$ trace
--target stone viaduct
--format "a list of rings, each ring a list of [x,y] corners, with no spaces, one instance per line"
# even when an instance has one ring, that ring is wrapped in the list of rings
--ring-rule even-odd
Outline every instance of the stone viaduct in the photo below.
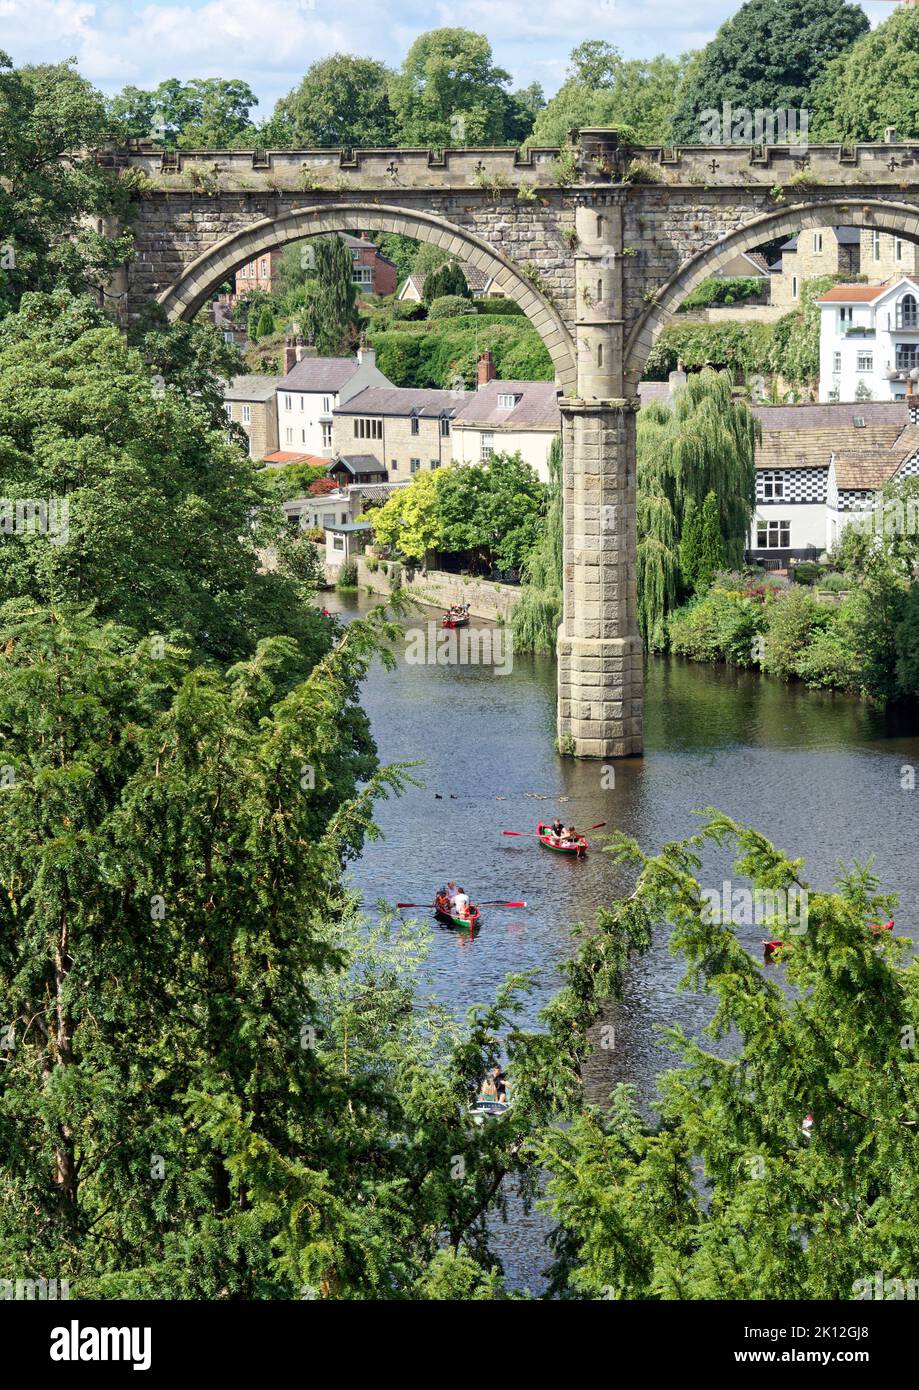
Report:
[[[558,642],[558,734],[562,751],[602,759],[642,753],[642,648],[636,620],[635,423],[638,385],[653,339],[691,289],[736,253],[811,227],[842,224],[874,228],[919,242],[919,145],[622,147],[614,130],[575,131],[564,149],[447,149],[162,152],[142,147],[100,155],[131,183],[135,254],[107,292],[123,323],[136,316],[146,301],[157,300],[172,319],[190,319],[235,270],[267,249],[309,236],[356,228],[400,233],[431,243],[492,273],[505,294],[516,300],[539,333],[554,362],[563,422],[564,484],[564,607]]]

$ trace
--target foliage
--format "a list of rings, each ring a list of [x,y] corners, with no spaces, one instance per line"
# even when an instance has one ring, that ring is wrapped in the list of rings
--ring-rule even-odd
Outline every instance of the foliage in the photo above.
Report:
[[[442,524],[436,501],[439,476],[442,470],[423,470],[415,474],[408,486],[392,492],[382,507],[375,510],[371,518],[376,543],[389,546],[408,558],[421,561],[429,551],[439,549],[442,538]]]
[[[490,42],[484,35],[460,28],[443,28],[423,33],[413,42],[399,72],[389,82],[389,99],[396,124],[399,142],[408,145],[454,146],[500,144],[504,138],[508,106],[508,73],[494,64]]]
[[[326,466],[322,464],[311,464],[300,462],[265,469],[260,476],[266,487],[278,500],[283,501],[306,495],[317,496],[337,489],[337,484],[326,476]]]
[[[448,261],[428,274],[424,282],[423,299],[425,304],[431,306],[435,299],[446,296],[472,298],[464,272],[457,261]]]
[[[755,277],[725,277],[713,276],[706,279],[688,294],[680,306],[680,312],[717,305],[721,306],[734,304],[757,298],[768,292],[768,284],[764,287],[763,282]]]
[[[851,1299],[877,1269],[907,1278],[919,1255],[913,1209],[919,1193],[913,1152],[917,1085],[909,1030],[916,1028],[919,999],[904,940],[869,929],[891,916],[892,903],[866,869],[845,872],[832,892],[809,887],[798,861],[775,849],[764,836],[710,810],[699,833],[648,858],[633,841],[618,836],[614,856],[639,871],[630,903],[631,920],[671,924],[670,949],[686,961],[684,986],[710,993],[716,1005],[709,1038],[733,1037],[730,1056],[675,1028],[664,1036],[681,1065],[659,1079],[656,1120],[649,1124],[629,1087],[618,1086],[609,1109],[588,1108],[568,1126],[551,1128],[536,1142],[536,1157],[549,1176],[546,1202],[557,1224],[554,1292],[583,1298],[662,1299]],[[804,932],[793,929],[778,983],[750,955],[740,927],[714,918],[701,894],[700,856],[734,846],[734,876],[765,893],[805,890],[808,912]],[[801,1126],[809,1114],[814,1122],[809,1138]]]
[[[552,361],[539,335],[529,322],[519,317],[480,313],[448,319],[397,325],[388,331],[370,330],[367,341],[375,349],[377,366],[388,378],[404,386],[452,389],[459,375],[470,389],[475,384],[478,359],[483,351],[492,351],[497,375],[502,379],[523,380],[552,380],[554,376]]]
[[[353,316],[357,288],[352,284],[352,260],[345,244],[337,235],[328,237],[319,237],[314,240],[316,294],[305,303],[305,326],[308,338],[315,344],[320,355],[334,355],[343,349]]]
[[[475,306],[468,297],[452,294],[447,294],[436,298],[431,302],[428,314],[428,321],[434,321],[441,319],[451,319],[463,316],[474,315],[478,312]]]
[[[341,567],[338,578],[336,582],[336,589],[341,590],[353,590],[357,588],[358,584],[358,569],[356,560],[347,560]]]
[[[843,0],[804,0],[792,10],[780,0],[748,0],[723,24],[685,80],[673,121],[674,140],[684,143],[730,143],[734,132],[720,130],[724,104],[751,114],[757,110],[809,110],[813,105],[814,91],[832,59],[848,50],[869,28],[868,20],[860,8]],[[713,111],[719,120],[719,140],[714,140],[706,116]]]
[[[546,489],[531,466],[523,461],[519,453],[510,454],[495,452],[483,465],[460,465],[438,470],[436,499],[441,531],[439,550],[469,555],[472,572],[486,571],[495,566],[501,572],[518,572],[537,543],[546,503]]]
[[[763,606],[752,599],[715,585],[706,595],[671,613],[667,621],[667,630],[671,652],[699,661],[718,662],[745,667],[755,664],[755,643],[763,628]]]
[[[896,127],[899,139],[912,139],[919,135],[919,15],[913,6],[904,6],[896,10],[874,29],[863,34],[853,46],[838,56],[828,67],[814,95],[814,134],[817,138],[850,142],[883,140],[886,127]]]
[[[261,139],[264,146],[286,148],[337,147],[387,147],[396,140],[388,93],[391,72],[377,60],[339,53],[311,64],[298,87],[279,100]]]
[[[753,512],[755,447],[760,428],[745,403],[732,400],[729,374],[703,370],[675,393],[672,410],[658,404],[645,408],[639,415],[637,435],[638,601],[640,631],[652,651],[666,644],[664,619],[675,603],[681,581],[684,588],[702,584],[723,564],[741,565]],[[680,558],[685,559],[689,571],[680,574]]]
[[[523,563],[521,576],[523,587],[513,613],[512,626],[515,651],[554,653],[558,629],[562,615],[563,585],[563,520],[561,439],[557,437],[552,442],[549,458],[550,479],[545,514],[538,539]]]
[[[671,139],[670,127],[677,94],[686,66],[687,58],[674,59],[660,55],[650,59],[624,59],[618,50],[603,40],[588,40],[572,50],[565,82],[536,118],[530,143],[549,147],[565,145],[570,129],[624,125],[632,127],[627,143],[665,143]]]
[[[682,322],[678,320],[667,325],[658,336],[648,355],[644,376],[650,380],[665,380],[680,362],[689,372],[709,367],[747,374],[762,373],[770,370],[770,350],[773,339],[773,325],[764,323],[718,322]]]
[[[127,214],[130,188],[97,162],[94,155],[109,134],[104,99],[68,63],[14,68],[8,56],[0,50],[0,147],[3,151],[0,193],[0,316],[18,306],[21,296],[31,290],[51,291],[55,286],[77,292],[106,284],[113,270],[131,254],[131,234],[108,238],[96,228],[101,217]]]
[[[170,78],[151,91],[128,85],[109,102],[109,113],[122,136],[156,141],[167,148],[204,149],[226,149],[253,142],[254,128],[249,113],[259,102],[248,84],[238,79],[206,78],[183,82]]]

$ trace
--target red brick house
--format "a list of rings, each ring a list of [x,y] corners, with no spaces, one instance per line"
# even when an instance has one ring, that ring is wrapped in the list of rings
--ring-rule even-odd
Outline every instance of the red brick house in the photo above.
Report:
[[[396,293],[398,279],[396,265],[379,252],[378,248],[363,235],[356,237],[341,232],[340,236],[352,258],[352,281],[363,294],[388,295]],[[235,277],[236,296],[243,296],[257,290],[271,294],[273,276],[277,270],[281,248],[265,252],[239,269]]]

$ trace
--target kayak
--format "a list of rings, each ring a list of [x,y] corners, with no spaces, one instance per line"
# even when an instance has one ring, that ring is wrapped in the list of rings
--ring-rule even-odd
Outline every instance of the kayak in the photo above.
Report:
[[[470,918],[456,917],[438,908],[434,908],[434,918],[443,925],[457,929],[469,931],[479,929],[481,915],[479,907],[473,906],[471,910],[472,914]]]
[[[537,829],[537,835],[541,844],[546,848],[557,853],[572,855],[579,857],[583,856],[589,848],[589,843],[583,836],[576,842],[561,844],[555,843],[548,826],[539,823]]]
[[[464,627],[469,625],[469,617],[464,615],[462,616],[445,616],[442,622],[442,628],[451,629]]]

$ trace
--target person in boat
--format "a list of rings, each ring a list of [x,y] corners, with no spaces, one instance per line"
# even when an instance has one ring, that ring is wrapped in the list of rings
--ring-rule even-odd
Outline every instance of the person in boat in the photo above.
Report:
[[[561,818],[557,816],[551,825],[550,832],[556,843],[560,843],[564,833],[564,826]]]
[[[505,1074],[497,1065],[492,1068],[490,1076],[494,1089],[496,1100],[504,1104],[508,1104],[508,1088],[507,1079]]]
[[[453,915],[457,917],[468,919],[471,915],[471,909],[468,897],[465,893],[464,889],[460,886],[453,900]]]
[[[434,904],[435,910],[444,913],[450,913],[451,903],[447,888],[443,887],[435,894]]]
[[[561,839],[563,843],[579,843],[582,837],[575,826],[571,825],[564,829]]]
[[[488,1073],[480,1085],[478,1099],[481,1101],[493,1101],[497,1100],[497,1092],[495,1082],[491,1073]]]

